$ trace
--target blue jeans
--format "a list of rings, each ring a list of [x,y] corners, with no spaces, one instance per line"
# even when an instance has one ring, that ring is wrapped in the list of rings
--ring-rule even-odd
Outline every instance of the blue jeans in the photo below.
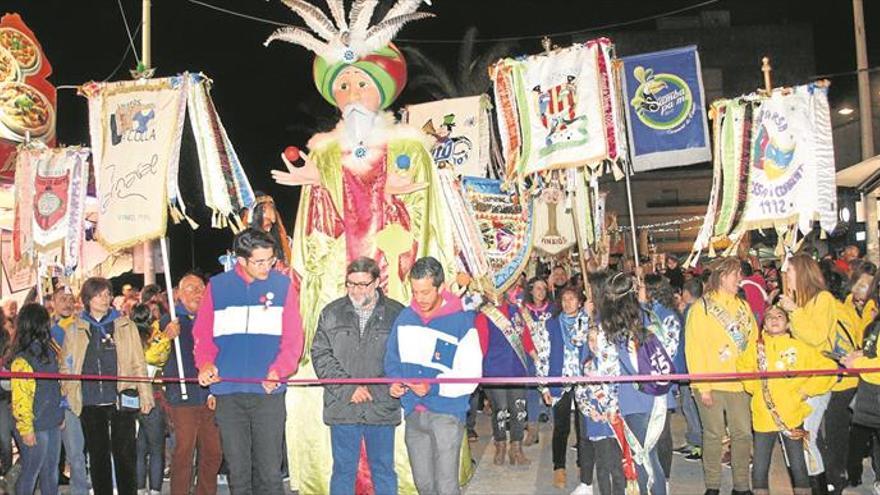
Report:
[[[157,405],[147,415],[139,414],[138,419],[140,427],[137,434],[136,445],[137,452],[136,477],[138,490],[147,488],[147,465],[149,465],[149,489],[157,491],[162,491],[163,478],[165,463],[164,453],[165,441],[165,428],[164,415],[161,407]]]
[[[62,440],[68,462],[70,466],[70,483],[69,487],[71,495],[88,495],[90,488],[86,467],[85,444],[82,427],[78,416],[68,409],[65,409],[64,429],[62,431]]]
[[[651,493],[654,495],[666,495],[666,479],[660,462],[656,447],[649,452],[649,460],[653,473],[653,485],[649,493],[647,485],[648,481],[648,476],[644,466],[637,464],[638,481],[639,485],[640,493],[645,494]],[[650,417],[650,413],[639,413],[624,416],[625,422],[640,443],[644,443],[647,433],[648,425]]]
[[[355,481],[360,455],[362,438],[365,444],[375,494],[396,494],[398,490],[397,477],[394,468],[394,448],[395,426],[383,425],[344,424],[346,425],[330,425],[333,468],[330,483],[330,495],[347,495],[355,492]]]
[[[29,447],[23,443],[16,430],[15,434],[20,448],[21,460],[21,470],[15,486],[15,494],[20,495],[33,495],[39,479],[39,487],[42,495],[58,495],[58,468],[61,444],[61,434],[59,426],[54,428],[35,432],[36,443],[33,447]]]
[[[702,447],[702,428],[698,411],[692,391],[691,386],[684,384],[679,385],[681,405],[681,411],[686,421],[687,426],[685,436],[687,444],[696,447]]]

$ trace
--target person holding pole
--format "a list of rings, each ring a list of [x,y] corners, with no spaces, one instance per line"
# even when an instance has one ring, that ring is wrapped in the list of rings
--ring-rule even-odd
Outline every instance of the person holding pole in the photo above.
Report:
[[[284,427],[286,416],[284,396],[285,380],[296,371],[303,348],[303,333],[297,291],[289,277],[273,269],[276,261],[274,239],[265,232],[249,228],[236,235],[232,244],[236,259],[235,269],[212,277],[207,287],[196,316],[193,329],[195,366],[199,369],[199,385],[210,386],[211,393],[216,396],[216,417],[224,453],[229,467],[230,489],[233,495],[244,494],[279,495],[283,493],[282,466]],[[238,381],[255,377],[265,377],[261,384]]]
[[[180,383],[170,381],[165,384],[165,397],[170,407],[170,417],[175,433],[175,446],[172,454],[171,493],[189,493],[192,487],[193,461],[194,452],[198,447],[198,462],[196,495],[211,495],[217,492],[217,475],[222,459],[220,436],[212,406],[214,401],[206,388],[190,382],[187,387],[187,393],[183,395]],[[180,344],[184,377],[194,377],[198,375],[193,354],[194,343],[193,322],[204,297],[206,286],[202,276],[191,272],[181,278],[176,289],[177,303],[175,307],[177,319],[172,320],[170,315],[164,316],[159,324],[168,338],[176,340]],[[170,353],[170,357],[163,369],[162,376],[175,377],[178,373],[177,353]]]

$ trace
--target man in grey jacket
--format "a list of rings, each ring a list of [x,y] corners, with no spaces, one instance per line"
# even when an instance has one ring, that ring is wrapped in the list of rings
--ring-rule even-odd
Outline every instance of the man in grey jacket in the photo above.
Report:
[[[384,355],[391,326],[403,308],[401,304],[384,296],[379,288],[380,269],[373,259],[362,257],[355,260],[347,267],[345,284],[347,295],[328,304],[321,312],[312,346],[311,354],[317,378],[372,378],[384,376]],[[398,491],[397,477],[394,468],[394,440],[395,428],[401,421],[400,404],[389,393],[389,386],[383,384],[347,385],[324,385],[324,422],[330,426],[333,463],[330,490],[331,495],[354,493],[362,438],[365,444],[374,487],[377,494],[392,494]]]

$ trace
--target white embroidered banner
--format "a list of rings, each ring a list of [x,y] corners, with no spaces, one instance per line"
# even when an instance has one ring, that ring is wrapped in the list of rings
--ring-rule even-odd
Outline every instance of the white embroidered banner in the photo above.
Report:
[[[65,255],[72,255],[74,265],[79,241],[82,235],[82,226],[86,189],[88,181],[88,163],[90,152],[86,147],[26,149],[20,151],[19,161],[28,160],[34,173],[33,180],[32,238],[35,251],[46,253],[62,245],[72,242],[70,254],[65,246]]]
[[[407,106],[408,124],[419,128],[433,140],[430,150],[433,161],[438,168],[450,168],[458,175],[486,177],[490,158],[489,147],[488,110],[490,104],[486,95],[449,99]]]
[[[97,238],[113,252],[165,234],[168,203],[167,175],[169,168],[175,170],[179,155],[179,144],[186,96],[182,76],[138,81],[90,84],[82,90],[89,97],[90,127],[95,168],[99,211],[97,229]]]
[[[823,151],[822,141],[830,143],[830,126],[816,126],[812,91],[802,86],[787,94],[775,93],[761,104],[755,115],[751,141],[748,192],[744,215],[736,230],[796,224],[804,234],[812,229],[811,221],[818,219],[822,210],[836,211],[836,196],[833,185],[830,189],[824,184],[821,192],[829,197],[822,198],[819,189],[820,178],[826,183],[829,176],[833,182],[834,172],[833,156]],[[834,224],[825,220],[823,227],[833,228]]]
[[[520,59],[504,59],[493,68],[500,131],[508,165],[508,173],[515,172],[522,176],[545,170],[598,164],[605,160],[618,160],[619,113],[612,110],[612,97],[614,82],[610,72],[608,52],[611,43],[603,38],[549,53]]]

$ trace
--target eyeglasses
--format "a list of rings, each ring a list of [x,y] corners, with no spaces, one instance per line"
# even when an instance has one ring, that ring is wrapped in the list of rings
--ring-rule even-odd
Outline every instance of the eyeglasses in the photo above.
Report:
[[[248,259],[247,262],[248,263],[258,267],[273,267],[277,261],[277,257],[273,257],[263,260],[252,260]]]
[[[368,282],[354,282],[346,279],[345,286],[350,289],[357,288],[366,288],[373,284],[376,280],[375,278]]]

